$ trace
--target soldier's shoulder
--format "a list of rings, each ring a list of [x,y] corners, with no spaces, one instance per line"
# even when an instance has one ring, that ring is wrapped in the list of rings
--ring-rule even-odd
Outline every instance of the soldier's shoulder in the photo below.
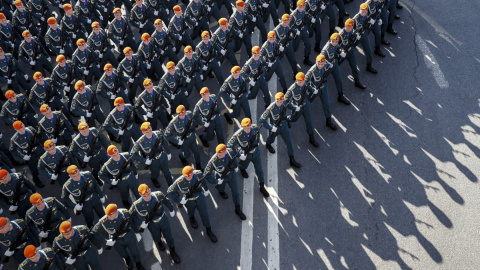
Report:
[[[45,159],[47,155],[47,152],[46,152],[42,154],[40,158],[41,159]]]
[[[49,198],[45,198],[44,200],[46,203],[50,203],[54,201],[56,199],[53,197],[47,197]]]
[[[25,259],[20,265],[19,263],[19,268],[17,269],[22,269],[28,265],[29,264],[29,260]]]
[[[36,208],[34,207],[36,206],[33,206],[29,208],[26,213],[26,216],[29,216],[33,214],[34,213]]]
[[[135,206],[136,206],[140,203],[142,203],[140,202],[144,199],[140,198],[136,200],[133,202],[134,207]]]
[[[11,138],[11,141],[16,141],[19,137],[19,135],[17,131]]]

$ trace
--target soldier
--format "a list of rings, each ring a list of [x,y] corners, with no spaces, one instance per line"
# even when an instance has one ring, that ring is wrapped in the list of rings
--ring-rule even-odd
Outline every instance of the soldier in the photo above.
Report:
[[[302,115],[305,122],[307,133],[309,136],[309,142],[315,147],[319,146],[314,137],[313,128],[310,105],[310,101],[309,97],[318,93],[318,90],[313,88],[310,84],[305,85],[305,75],[302,71],[296,74],[296,81],[288,90],[285,95],[285,101],[288,106],[292,111],[292,113],[287,120],[291,123],[292,122],[296,122]]]
[[[95,21],[91,25],[93,30],[88,37],[87,42],[88,47],[92,50],[96,52],[101,60],[100,59],[100,64],[103,68],[108,62],[114,66],[117,67],[119,63],[115,57],[113,53],[113,47],[110,42],[111,41],[106,32],[100,27],[100,23]],[[101,1],[96,1],[99,2]]]
[[[248,100],[256,99],[259,90],[261,90],[263,94],[264,103],[266,108],[271,101],[267,83],[265,79],[265,65],[264,59],[260,59],[261,55],[259,46],[254,46],[252,49],[253,56],[246,62],[242,69],[242,73],[246,76],[246,78],[249,82],[250,88],[250,92],[248,95]]]
[[[266,64],[265,80],[269,82],[275,72],[280,82],[282,88],[282,92],[286,92],[287,88],[285,77],[282,66],[281,67],[280,59],[277,54],[277,49],[279,46],[278,42],[276,39],[276,35],[275,31],[269,31],[267,41],[262,45],[261,52],[262,57]],[[270,103],[265,103],[268,104]]]
[[[65,55],[58,55],[56,58],[56,62],[58,63],[54,68],[52,73],[51,80],[55,89],[59,93],[63,93],[63,95],[59,95],[68,99],[68,106],[69,108],[75,93],[73,84],[75,75],[75,69],[71,60],[66,60]]]
[[[92,1],[94,9],[96,10],[97,14],[99,14],[100,21],[96,21],[101,24],[102,28],[106,28],[108,24],[109,21],[114,17],[112,13],[108,12],[115,8],[114,3],[115,5],[114,1],[97,0],[93,0],[95,1]],[[92,29],[94,28],[92,25]]]
[[[372,52],[369,35],[370,31],[368,24],[373,25],[375,22],[372,17],[370,23],[368,20],[368,15],[367,17],[368,9],[368,4],[363,2],[360,6],[359,13],[354,17],[355,25],[355,31],[361,35],[360,41],[364,50],[367,61],[367,66],[366,71],[376,74],[378,72],[372,66]],[[345,30],[349,32],[352,30],[348,31],[346,27]],[[354,26],[350,23],[352,28]]]
[[[204,31],[209,31],[208,18],[208,14],[211,10],[211,7],[204,1],[195,0],[191,0],[188,4],[186,8],[186,12],[185,16],[191,18],[195,22],[195,26],[192,31],[191,39],[194,40]]]
[[[29,169],[32,175],[33,181],[37,187],[41,188],[45,186],[44,185],[38,176],[38,159],[42,154],[41,147],[37,147],[39,140],[36,134],[38,132],[32,127],[25,127],[21,121],[14,121],[13,126],[16,132],[10,140],[10,144],[9,151],[18,159],[23,161],[27,163]]]
[[[82,165],[83,168],[88,164],[92,170],[92,175],[97,181],[100,186],[104,184],[103,183],[98,176],[99,171],[101,166],[108,160],[108,157],[105,149],[110,145],[109,141],[108,141],[103,134],[98,131],[95,127],[89,128],[88,124],[83,122],[78,125],[79,134],[74,138],[70,151],[73,155]]]
[[[337,91],[338,95],[337,101],[345,104],[346,105],[350,105],[350,101],[345,98],[343,91],[343,83],[341,78],[342,76],[339,66],[338,61],[338,56],[339,56],[338,52],[339,34],[335,33],[330,36],[330,40],[323,48],[321,54],[325,56],[327,62],[332,63],[331,71],[329,74],[331,73],[335,81]],[[359,81],[355,82],[357,87],[364,89],[365,86]]]
[[[242,42],[245,45],[249,59],[251,56],[251,51],[252,47],[251,38],[251,31],[248,27],[248,23],[247,16],[244,12],[244,4],[245,4],[243,0],[236,0],[236,9],[232,15],[231,15],[229,20],[228,27],[232,32],[235,39],[234,47],[234,51],[237,52],[241,49]]]
[[[25,260],[24,255],[22,251],[25,246],[30,245],[39,246],[40,244],[36,236],[32,234],[30,230],[28,230],[28,224],[22,219],[11,220],[5,217],[0,217],[0,252],[7,257],[13,256],[18,263],[20,263]],[[11,246],[15,242],[19,243],[15,246]]]
[[[179,69],[177,69],[174,62],[170,61],[166,64],[167,72],[161,79],[159,84],[159,88],[163,91],[169,94],[170,102],[172,108],[176,108],[180,105],[184,105],[187,109],[190,107],[185,94],[185,90],[181,82],[182,75]]]
[[[255,170],[259,183],[259,189],[264,197],[269,197],[269,192],[265,189],[264,180],[264,176],[261,161],[261,156],[260,151],[258,147],[259,139],[259,132],[262,126],[252,125],[250,118],[244,118],[241,122],[242,128],[236,131],[232,136],[228,142],[227,147],[232,150],[234,155],[237,155],[237,151],[241,152],[240,153],[240,163],[239,168],[243,178],[248,178],[249,176],[246,169],[251,161],[254,166]],[[255,137],[252,142],[252,136],[256,136]]]
[[[95,126],[95,119],[101,124],[105,123],[106,118],[100,106],[94,89],[90,86],[86,86],[83,81],[80,80],[75,83],[75,89],[77,92],[74,97],[70,108],[71,112],[78,117],[83,116],[86,122],[92,126]]]
[[[49,27],[45,23],[47,19],[48,18],[52,16],[52,14],[48,7],[49,2],[45,0],[29,0],[27,4],[28,10],[31,16],[31,18],[36,20],[37,21],[36,25],[40,27],[40,36],[44,36],[47,31],[47,27]]]
[[[149,8],[145,5],[143,4],[143,0],[135,0],[136,5],[130,10],[129,15],[129,22],[131,25],[139,30],[139,34],[146,33],[153,33],[153,32],[155,28],[151,20],[152,20],[153,10]]]
[[[25,247],[24,252],[25,260],[19,265],[18,270],[30,270],[32,269],[37,270],[47,269],[52,270],[63,269],[59,260],[52,248],[37,249],[34,245],[29,245]]]
[[[220,63],[217,57],[217,53],[215,47],[215,42],[211,42],[210,35],[208,31],[204,31],[201,35],[202,41],[197,44],[195,52],[197,56],[197,60],[201,60],[202,63],[206,68],[203,74],[204,79],[207,74],[211,78],[213,78],[213,72],[219,85],[223,84],[224,78],[220,67]]]
[[[175,52],[176,48],[172,44],[167,33],[167,29],[164,28],[162,19],[156,19],[154,24],[156,29],[151,36],[151,41],[154,46],[154,49],[159,62],[162,63],[166,60],[167,56],[170,61],[177,62],[180,60]]]
[[[380,47],[381,41],[381,26],[383,23],[381,16],[382,9],[384,5],[384,2],[380,2],[379,0],[374,0],[369,3],[368,8],[369,26],[368,24],[369,31],[373,32],[375,39],[375,48],[374,53],[382,58],[386,56],[382,51]],[[373,19],[373,23],[372,25],[372,21]]]
[[[293,77],[298,73],[297,62],[294,54],[293,41],[292,43],[293,35],[293,29],[290,24],[290,14],[284,14],[281,19],[281,23],[276,26],[274,30],[278,43],[278,51],[275,51],[275,55],[283,56],[283,52],[286,55],[292,69]]]
[[[170,94],[163,90],[158,86],[154,87],[151,79],[145,79],[143,83],[145,90],[140,94],[136,100],[135,107],[137,112],[141,115],[142,120],[144,115],[146,115],[147,121],[151,123],[153,130],[157,130],[158,125],[157,122],[157,118],[161,123],[164,129],[167,127],[169,122],[167,116],[171,114],[171,108],[167,100],[170,99]]]
[[[11,24],[6,18],[4,13],[0,13],[0,45],[6,52],[10,53],[17,58],[18,58],[18,48],[20,44],[21,40],[19,33],[17,33]]]
[[[172,6],[176,4],[175,3],[174,1],[152,0],[145,0],[145,4],[148,8],[148,9],[152,10],[153,18],[151,18],[152,20],[155,18],[160,18],[161,21],[165,21],[168,22],[168,17],[170,13],[170,11],[168,11],[174,7]]]
[[[123,50],[125,57],[120,63],[118,69],[118,73],[121,77],[124,82],[128,83],[128,99],[132,102],[134,102],[136,95],[137,88],[140,86],[144,79],[146,74],[144,67],[140,61],[140,58],[138,54],[133,54],[133,50],[129,47],[125,47]]]
[[[279,17],[277,11],[277,7],[275,1],[261,0],[260,0],[261,8],[261,12],[259,13],[264,14],[260,17],[263,17],[263,22],[266,23],[268,19],[269,16],[271,16],[273,22],[277,22],[279,21]]]
[[[225,141],[223,133],[223,130],[220,119],[218,105],[219,107],[218,101],[219,95],[211,94],[210,95],[209,90],[207,87],[203,87],[200,92],[201,98],[196,104],[194,110],[194,116],[197,123],[201,123],[205,128],[199,138],[204,146],[208,148],[209,146],[209,141],[213,140],[215,134],[216,134],[218,143],[224,143]]]
[[[143,270],[145,269],[141,263],[140,253],[135,242],[135,237],[138,242],[142,239],[140,233],[135,232],[135,236],[132,227],[131,215],[128,209],[122,209],[124,208],[117,209],[117,204],[109,204],[105,209],[105,215],[98,222],[93,229],[94,240],[97,246],[104,244],[108,247],[114,247],[118,253],[123,259],[128,269],[133,269],[132,258],[136,265],[137,270]],[[109,239],[105,239],[102,233],[104,232],[109,235]],[[112,239],[115,234],[116,238]],[[129,252],[126,252],[128,248]]]
[[[94,78],[97,82],[101,76],[101,72],[99,66],[97,62],[99,57],[97,53],[88,47],[84,39],[78,39],[76,43],[78,47],[73,54],[72,59],[73,57],[73,62],[76,72],[76,77],[81,78],[88,84],[92,84]]]
[[[8,90],[6,89],[19,89],[19,84],[27,93],[30,88],[27,82],[29,83],[28,76],[24,70],[15,58],[11,55],[6,55],[2,47],[0,47],[0,88],[3,92]],[[23,78],[21,77],[23,74]]]
[[[271,144],[275,141],[275,138],[280,134],[287,147],[287,153],[289,157],[291,167],[299,168],[302,166],[294,159],[294,153],[290,129],[288,128],[286,112],[289,104],[284,104],[284,95],[281,91],[275,95],[275,102],[269,105],[265,111],[260,117],[259,122],[261,124],[270,131],[266,143],[266,147],[269,152],[273,154],[275,153],[275,150]],[[299,6],[297,2],[297,8]]]
[[[5,95],[7,101],[3,104],[0,115],[4,121],[7,126],[11,126],[15,121],[22,121],[26,122],[30,126],[37,126],[38,123],[36,119],[38,116],[33,107],[27,99],[23,94],[17,94],[12,90],[8,90]]]
[[[193,52],[192,46],[186,46],[184,49],[185,56],[178,62],[177,67],[180,71],[182,75],[183,79],[183,83],[185,86],[186,93],[184,94],[188,97],[192,92],[194,85],[198,93],[202,87],[203,76],[200,70],[206,71],[207,67],[203,65],[203,62],[198,59],[198,55]]]
[[[55,239],[52,248],[55,252],[60,253],[67,258],[64,264],[73,265],[74,268],[80,270],[88,270],[90,265],[90,269],[102,269],[95,250],[91,244],[90,240],[91,238],[91,232],[88,227],[84,225],[74,226],[68,221],[63,221],[61,224],[59,229],[60,233]],[[102,251],[101,249],[97,251],[100,255]]]
[[[203,177],[201,170],[195,170],[190,166],[185,166],[182,170],[182,176],[176,179],[174,183],[169,187],[167,193],[174,202],[182,206],[185,205],[192,228],[197,229],[198,225],[195,219],[195,210],[197,209],[200,215],[202,222],[206,229],[206,233],[212,242],[217,242],[217,236],[212,232],[205,197],[209,195],[208,187],[206,182]]]
[[[73,163],[73,157],[69,151],[68,147],[62,145],[58,146],[51,140],[46,140],[44,143],[45,152],[40,158],[38,162],[39,172],[45,176],[51,179],[50,184],[54,184],[58,180],[59,185],[62,187],[68,179],[67,167]]]
[[[102,20],[103,16],[100,18],[101,15],[98,12],[94,7],[93,1],[91,2],[90,2],[86,0],[78,0],[75,4],[75,14],[77,18],[84,26],[87,32],[91,32],[91,24],[93,21]]]
[[[66,41],[66,36],[65,31],[58,25],[56,20],[54,17],[50,17],[47,21],[49,28],[45,36],[45,40],[48,50],[53,54],[57,55],[64,54],[70,57],[73,52],[73,50],[69,42]]]
[[[129,154],[128,152],[120,153],[115,145],[111,145],[107,148],[107,152],[111,158],[101,167],[99,174],[100,179],[107,183],[111,184],[111,186],[118,186],[123,205],[128,209],[131,205],[128,200],[129,198],[129,191],[130,189],[138,200],[139,197],[135,191],[138,189],[138,175],[137,170],[135,166],[132,162],[132,154],[135,153]]]
[[[237,166],[236,155],[232,149],[227,149],[225,144],[219,144],[216,148],[216,154],[213,155],[207,164],[204,174],[204,179],[212,178],[208,181],[217,183],[216,187],[220,194],[223,199],[228,199],[228,195],[225,191],[225,187],[228,182],[228,184],[232,193],[232,197],[235,207],[235,214],[238,215],[241,220],[246,220],[246,216],[244,214],[241,209],[241,205],[240,198],[237,181],[236,172],[238,170]]]
[[[254,28],[257,27],[260,32],[261,42],[263,43],[265,42],[267,38],[267,34],[265,24],[261,16],[262,9],[261,4],[262,4],[260,0],[247,0],[244,7],[245,13],[247,17],[248,24],[247,25],[249,29],[252,33],[254,32]]]
[[[144,77],[149,77],[155,80],[159,80],[163,76],[164,72],[160,63],[157,57],[154,57],[155,53],[154,49],[154,45],[151,41],[150,34],[145,33],[141,35],[142,42],[138,48],[137,55],[140,57],[139,60],[143,68],[141,69],[145,71]]]
[[[306,0],[305,3],[305,16],[307,16],[306,23],[308,30],[310,39],[315,34],[315,42],[314,49],[317,53],[321,51],[320,43],[321,39],[321,32],[322,34],[321,27],[322,19],[320,19],[320,15],[325,14],[326,5],[325,4],[326,0]],[[329,1],[327,0],[327,2],[331,2]],[[298,2],[297,5],[298,7]]]
[[[62,195],[61,197],[67,207],[73,208],[75,213],[78,215],[82,213],[88,228],[92,228],[94,225],[94,211],[100,219],[103,215],[103,209],[102,204],[105,203],[105,196],[91,173],[87,171],[83,172],[79,171],[76,165],[71,165],[67,168],[67,172],[70,178],[65,183],[62,188]]]
[[[232,75],[229,76],[223,84],[220,90],[220,94],[226,103],[230,103],[230,109],[232,109],[231,113],[226,112],[223,114],[228,124],[233,124],[232,118],[237,118],[240,114],[240,109],[242,109],[246,117],[250,119],[251,114],[247,96],[248,96],[247,91],[247,79],[245,74],[241,74],[241,68],[238,66],[233,66],[231,70]]]
[[[193,21],[192,18],[184,16],[183,15],[181,7],[178,5],[173,6],[174,16],[170,20],[167,32],[171,40],[174,41],[174,46],[175,50],[174,51],[178,53],[182,45],[185,46],[189,45],[194,46],[193,42],[190,35],[186,34],[186,27],[192,28],[198,25],[198,23]]]
[[[143,230],[148,227],[148,229],[152,235],[153,240],[157,243],[157,247],[162,251],[164,251],[165,247],[162,241],[161,236],[163,235],[170,250],[170,255],[176,264],[180,264],[180,258],[175,250],[175,245],[171,230],[169,221],[165,214],[167,207],[171,217],[175,217],[175,211],[169,199],[160,191],[153,192],[146,184],[141,184],[138,189],[138,192],[142,198],[135,201],[130,209],[130,214],[133,218],[133,222]]]
[[[108,100],[108,106],[110,112],[114,107],[114,101],[117,96],[122,98],[128,101],[128,92],[123,85],[121,76],[118,75],[118,70],[114,70],[112,64],[106,64],[103,69],[104,73],[98,82],[96,91],[98,95]],[[112,139],[112,136],[109,137]]]
[[[53,111],[47,104],[43,104],[40,108],[40,112],[45,116],[39,121],[39,134],[42,141],[49,139],[53,140],[56,144],[63,145],[68,145],[71,143],[71,139],[75,136],[75,133],[72,125],[61,111]]]
[[[231,42],[233,39],[233,33],[229,27],[227,18],[222,18],[218,21],[219,27],[214,33],[212,37],[212,41],[214,45],[217,52],[221,54],[219,61],[221,66],[221,64],[225,58],[228,59],[232,66],[238,66],[238,62],[235,56],[234,48]]]
[[[176,109],[177,114],[170,122],[165,131],[165,137],[168,141],[182,150],[182,152],[178,155],[183,165],[186,166],[189,164],[187,160],[190,156],[192,152],[195,160],[195,166],[198,170],[202,170],[200,160],[200,156],[198,146],[196,140],[195,126],[199,124],[195,120],[193,113],[185,110],[185,106],[179,105]]]
[[[141,135],[141,133],[136,123],[134,118],[135,112],[135,108],[130,104],[125,104],[123,98],[117,97],[114,102],[115,107],[108,115],[103,125],[107,132],[114,134],[121,140],[122,150],[126,151],[130,150],[131,144],[131,139],[137,140]]]
[[[59,200],[54,197],[48,197],[44,199],[42,197],[39,193],[34,193],[29,198],[32,207],[26,212],[25,221],[29,222],[29,227],[35,235],[38,235],[42,240],[46,240],[49,244],[53,244],[54,239],[59,233],[59,225],[65,220],[71,221],[71,218],[67,208]]]
[[[52,65],[50,63],[51,59],[47,52],[41,43],[37,41],[37,39],[32,37],[31,33],[26,29],[22,34],[23,40],[20,45],[19,54],[19,59],[23,60],[23,61],[31,66],[32,70],[36,69],[43,73],[47,72],[51,73],[53,69]]]
[[[319,91],[316,95],[310,96],[308,99],[311,104],[318,95],[322,104],[324,114],[326,118],[326,125],[333,130],[337,129],[336,125],[332,122],[332,116],[329,99],[328,90],[328,86],[326,78],[328,74],[328,70],[333,66],[327,62],[324,55],[321,54],[316,57],[316,65],[312,66],[308,71],[306,77],[306,81],[310,83],[313,88]]]
[[[308,27],[304,24],[308,24],[308,16],[305,11],[305,0],[297,0],[297,8],[292,12],[291,16],[292,18],[290,22],[290,27],[294,29],[291,30],[294,31],[295,35],[293,43],[293,48],[296,53],[300,45],[300,40],[305,44],[304,51],[304,59],[303,64],[310,66],[314,64],[309,58],[310,53],[311,49],[311,45],[309,39]]]
[[[126,18],[122,17],[121,9],[117,7],[113,11],[115,18],[110,22],[108,30],[108,36],[113,42],[117,47],[118,51],[123,51],[124,48],[128,47],[136,49],[137,45],[133,39],[133,35],[132,30],[128,23]],[[117,60],[121,60],[117,58]]]
[[[387,2],[386,2],[385,6],[381,9],[383,14],[382,19],[384,23],[381,28],[382,37],[383,36],[384,36],[386,31],[387,32],[393,35],[397,35],[397,33],[393,28],[392,24],[393,26],[394,18],[400,19],[396,12],[396,7],[398,3],[399,2],[395,0],[391,0]]]
[[[28,199],[31,194],[36,192],[36,188],[31,182],[26,179],[24,175],[20,173],[8,173],[8,171],[4,169],[0,169],[0,205],[5,208],[9,210],[11,215],[17,213],[19,217],[24,218],[28,208],[29,208]]]
[[[17,33],[21,34],[25,31],[29,29],[34,36],[38,36],[40,34],[37,28],[36,29],[36,24],[33,24],[32,18],[32,14],[25,7],[22,1],[20,0],[15,0],[14,3],[16,9],[13,14],[12,21],[12,25],[14,29],[15,29]]]
[[[68,3],[63,5],[63,10],[64,8],[65,14],[61,21],[62,29],[65,30],[66,34],[68,37],[68,42],[73,45],[73,42],[81,38],[84,39],[86,38],[86,29],[84,23],[82,23],[80,18],[76,15],[74,15],[74,11],[71,4]]]
[[[138,139],[131,150],[131,155],[141,163],[143,163],[150,168],[151,175],[150,178],[155,187],[160,188],[160,182],[158,181],[160,170],[161,170],[169,187],[173,182],[168,163],[171,159],[171,153],[168,141],[164,136],[163,131],[153,131],[149,122],[144,122],[140,128],[143,134],[143,136]]]

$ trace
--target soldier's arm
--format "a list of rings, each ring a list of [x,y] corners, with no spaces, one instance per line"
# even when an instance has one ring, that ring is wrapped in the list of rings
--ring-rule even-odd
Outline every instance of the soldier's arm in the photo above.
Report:
[[[68,211],[67,207],[61,202],[58,199],[54,198],[54,203],[59,211],[63,214],[66,219],[70,219],[71,217],[69,212]]]
[[[0,113],[0,116],[3,120],[7,126],[12,126],[12,125],[14,121],[11,118],[10,120],[9,114],[5,108],[7,104],[5,103],[3,107],[2,105],[2,109]]]
[[[77,203],[72,202],[72,201],[69,196],[69,193],[67,189],[64,184],[64,186],[62,188],[62,192],[61,199],[66,206],[72,208],[74,208],[76,204]]]
[[[136,16],[134,10],[136,6],[136,4],[129,13],[129,24],[132,26],[136,26],[134,27],[139,28],[140,23],[136,21]]]
[[[144,163],[146,162],[146,158],[144,158],[141,154],[140,144],[137,140],[133,146],[130,152],[130,155],[134,155],[133,159],[134,159],[142,163]],[[147,157],[149,156],[147,155],[146,155]]]
[[[105,163],[101,168],[98,174],[98,176],[103,182],[111,184],[110,174],[109,174],[107,169],[106,168],[107,165]]]
[[[46,33],[45,37],[44,37],[47,48],[51,51],[56,55],[60,54],[60,49],[55,48],[52,41],[49,35],[47,34]]]
[[[28,228],[35,237],[36,239],[39,233],[39,230],[33,221],[33,219],[31,217],[28,213],[28,212],[32,210],[29,210],[27,213],[25,217],[25,221],[28,222]]]
[[[161,201],[164,206],[169,209],[169,210],[171,213],[174,209],[172,204],[170,200],[167,196],[163,195],[161,196],[163,197]]]
[[[109,24],[108,31],[106,32],[108,32],[107,36],[116,44],[119,44],[120,42],[113,33],[114,29],[114,28],[113,24]]]
[[[171,199],[176,203],[180,203],[181,199],[179,195],[178,196],[178,191],[179,187],[178,186],[177,181],[173,181],[175,182],[168,188],[167,192]]]
[[[38,162],[38,166],[37,166],[40,173],[49,178],[53,175],[48,171],[47,172],[46,166],[42,160],[42,158],[40,158]]]
[[[97,137],[98,136],[99,136],[99,140],[101,144],[105,149],[108,148],[109,144],[110,146],[110,143],[106,137],[101,133],[98,133]]]
[[[136,200],[131,206],[129,210],[128,211],[130,216],[132,217],[129,219],[133,221],[132,228],[136,228],[138,230],[140,225],[141,225],[143,220],[139,217],[135,208]]]
[[[35,84],[30,91],[29,97],[29,101],[35,105],[35,106],[40,107],[41,107],[42,104],[39,101],[36,97],[35,90],[36,92],[37,85]]]
[[[270,113],[270,111],[268,107],[262,114],[260,118],[258,123],[261,124],[267,129],[271,131],[272,130],[272,126],[267,122],[269,122],[268,120]]]
[[[240,34],[238,30],[234,29],[233,26],[235,22],[235,18],[232,16],[234,15],[230,16],[229,22],[228,23],[228,27],[229,31],[233,31],[232,33],[234,37],[239,37],[239,33]],[[234,14],[236,14],[235,12]]]
[[[232,100],[228,91],[229,86],[228,85],[227,79],[223,84],[220,89],[220,94],[224,100],[228,103],[230,103]]]
[[[175,135],[174,133],[177,133],[174,130],[174,125],[172,121],[171,121],[167,127],[165,131],[165,138],[169,141],[175,144],[178,144],[178,140]]]
[[[214,175],[215,171],[211,159],[207,164],[204,171],[203,176],[204,180],[205,180],[212,184],[216,184],[219,182],[215,179]]]
[[[146,115],[147,113],[143,107],[142,106],[144,103],[141,97],[137,97],[136,102],[135,100],[135,104],[136,112],[140,114],[141,115]],[[155,109],[154,107],[153,109]]]
[[[138,172],[136,166],[134,162],[131,162],[130,164],[130,168],[132,172],[136,175],[138,175]],[[127,154],[127,159],[130,155],[131,154]]]
[[[81,116],[86,116],[86,111],[83,111],[85,110],[81,108],[77,101],[76,97],[74,96],[73,100],[72,100],[70,108],[70,112],[76,116],[80,117]],[[77,97],[77,94],[76,95]]]
[[[104,123],[103,124],[104,129],[108,132],[110,133],[117,134],[119,133],[119,130],[114,128],[113,125],[112,127],[113,122],[111,114],[109,114],[106,119]]]
[[[23,181],[26,187],[32,191],[32,193],[36,193],[37,192],[36,189],[35,185],[30,181],[28,179],[27,180],[23,174],[22,177],[24,181]]]
[[[0,207],[1,205],[4,209],[8,209],[10,206],[10,204],[3,195],[2,197],[1,195],[0,200]]]
[[[202,119],[200,111],[198,104],[196,104],[193,112],[194,121],[199,124],[202,125],[204,125],[205,124],[203,120]]]
[[[63,113],[61,113],[61,116],[63,119],[65,126],[70,134],[72,135],[75,134],[75,131],[72,125],[68,119],[67,119]]]
[[[77,143],[75,141],[79,139],[81,135],[78,135],[73,139],[74,141],[69,149],[73,156],[78,160],[83,160],[83,156],[85,155],[80,154],[79,147]]]
[[[103,198],[105,196],[102,190],[95,179],[91,173],[90,175],[90,179],[91,179],[94,190],[95,193],[98,194],[99,198]]]
[[[292,103],[294,102],[289,102],[292,97],[293,99],[293,94],[292,90],[288,89],[285,95],[285,98],[284,103],[289,103],[288,108],[293,111],[294,109],[295,111],[294,105]]]
[[[103,229],[101,225],[101,220],[99,220],[92,230],[91,238],[90,239],[95,246],[99,249],[104,245],[108,242],[102,234]]]

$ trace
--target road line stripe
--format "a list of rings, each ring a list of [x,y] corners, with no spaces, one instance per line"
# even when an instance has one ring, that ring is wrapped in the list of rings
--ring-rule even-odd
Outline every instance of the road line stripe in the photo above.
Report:
[[[449,84],[440,68],[440,67],[434,56],[431,52],[426,43],[419,35],[415,35],[415,42],[420,50],[423,54],[425,63],[428,69],[430,69],[433,76],[435,80],[440,88],[448,88]]]

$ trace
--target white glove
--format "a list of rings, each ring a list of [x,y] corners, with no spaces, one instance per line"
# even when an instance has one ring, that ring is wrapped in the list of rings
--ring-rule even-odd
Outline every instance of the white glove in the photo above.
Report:
[[[191,79],[190,77],[186,77],[186,82],[189,83],[190,83]]]
[[[108,239],[106,243],[107,246],[113,246],[115,244],[116,240]]]
[[[11,82],[11,79],[7,79],[7,84],[11,84],[12,80]]]
[[[174,100],[176,95],[175,94],[171,94],[171,100]]]
[[[118,184],[118,180],[112,180],[112,184],[111,182],[112,186],[116,186]]]
[[[24,155],[23,159],[26,161],[30,160],[31,156],[32,155]]]
[[[231,103],[234,105],[236,104],[237,100],[236,99],[232,99]]]
[[[147,228],[148,224],[149,223],[147,223],[144,221],[143,221],[140,227],[141,228],[143,229]]]
[[[35,114],[34,117],[35,118],[37,119],[38,118],[38,114]]]
[[[346,53],[342,51],[340,54],[341,57],[344,58],[346,57]]]
[[[137,233],[135,234],[137,242],[140,242],[142,239],[142,237],[140,233]]]
[[[176,48],[174,47],[172,47],[173,52],[176,52]]]
[[[158,15],[158,11],[156,9],[154,12],[155,17],[156,16]]]
[[[106,198],[105,197],[104,195],[101,199],[100,197],[100,200],[102,204],[105,203]]]
[[[123,39],[122,41],[121,39],[119,42],[120,45],[123,45],[124,43]]]
[[[273,63],[272,62],[268,62],[268,67],[272,67]]]
[[[180,145],[182,145],[184,141],[181,139],[178,140],[178,145],[182,146]]]
[[[319,7],[323,10],[325,10],[326,6],[323,4]]]
[[[147,62],[147,69],[151,69],[151,64],[148,64]]]
[[[296,30],[296,34],[297,36],[300,35],[300,32],[297,28]]]
[[[210,12],[211,11],[211,7],[207,6],[207,11]]]
[[[76,135],[74,133],[73,135],[72,133],[71,138],[74,139]]]
[[[75,208],[77,211],[81,211],[83,208],[83,204],[77,204],[76,203]]]
[[[206,198],[210,193],[208,190],[206,191],[204,191],[203,194]]]
[[[295,110],[296,112],[300,111],[300,107],[299,106],[295,106]]]
[[[110,95],[110,99],[114,100],[116,97],[116,95],[112,94]]]
[[[90,24],[91,24],[92,20],[91,22],[91,19],[87,19],[87,23]]]
[[[125,134],[124,133],[124,130],[120,129],[118,134],[121,135]]]
[[[92,115],[92,113],[90,112],[86,112],[86,117],[91,117]]]
[[[90,74],[89,73],[89,71],[88,70],[84,70],[83,74],[86,75]]]
[[[43,238],[47,238],[48,236],[48,232],[42,231],[40,231],[39,236],[39,237]]]
[[[33,66],[34,64],[35,66],[36,61],[33,61],[33,60],[28,63]]]
[[[188,91],[184,91],[184,95],[188,97]]]
[[[68,220],[67,218],[67,221],[72,222],[71,216]]]
[[[90,158],[90,157],[85,155],[83,159],[83,162],[89,162]]]
[[[101,248],[97,250],[99,255],[101,255],[103,252],[103,248]]]
[[[202,74],[200,74],[200,79],[203,81],[204,78]]]
[[[99,58],[103,58],[103,53],[99,53]]]
[[[382,8],[378,9],[378,13],[381,13],[382,9],[380,9]]]
[[[182,36],[179,36],[179,41],[183,40],[182,39]]]
[[[107,12],[109,10],[105,7],[103,8],[104,12]]]
[[[169,15],[169,12],[171,12],[167,9],[165,10],[167,15]]]
[[[198,22],[195,22],[195,27],[198,26]]]
[[[244,161],[245,159],[246,161],[246,155],[245,154],[241,154],[240,156],[240,160]]]
[[[356,38],[358,40],[362,39],[361,38],[361,35],[357,33]]]
[[[103,16],[101,14],[99,17],[102,22],[103,20]]]
[[[318,93],[318,89],[315,89],[313,93],[315,95]]]
[[[375,22],[376,21],[372,18],[370,18],[369,23],[373,25]]]
[[[160,54],[163,55],[164,54],[164,50],[160,49],[158,50],[160,50]]]
[[[269,5],[265,3],[263,3],[262,6],[264,8],[268,8]]]
[[[56,174],[52,174],[51,176],[51,180],[56,180],[58,177],[58,175]]]
[[[169,162],[171,159],[171,154],[167,154],[167,158]]]
[[[14,168],[13,168],[10,170],[14,173],[16,173],[16,169]]]
[[[146,114],[147,118],[153,118],[153,113],[151,112],[149,112]]]
[[[252,20],[252,22],[256,22],[256,17],[253,17]]]
[[[202,70],[206,71],[208,69],[207,66],[204,66],[203,65]]]
[[[76,39],[74,38],[76,38],[76,34],[72,33],[72,38]]]
[[[137,174],[136,173],[135,178],[138,179],[139,175]]]
[[[222,49],[220,50],[222,51],[220,51],[222,55],[225,55],[226,54],[226,50]]]
[[[9,207],[9,211],[16,211],[18,208],[18,206],[12,205]]]
[[[46,20],[45,19],[44,17],[41,17],[41,20],[42,22]]]
[[[171,107],[167,108],[167,113],[170,114],[171,114],[171,108],[169,108]]]
[[[235,169],[235,172],[239,172],[237,171],[239,170],[237,166]]]
[[[279,48],[281,52],[283,52],[285,48],[282,46],[279,47]]]
[[[76,261],[76,259],[72,259],[70,256],[69,259],[68,257],[65,263],[71,265]]]
[[[9,257],[13,255],[15,251],[11,251],[10,249],[7,249],[4,254],[5,256]]]
[[[152,162],[152,160],[148,158],[147,158],[145,162],[146,165],[150,165]]]
[[[255,86],[255,81],[251,80],[250,79],[249,83],[252,87]]]
[[[66,51],[64,49],[60,49],[60,54],[62,54]]]
[[[271,131],[272,133],[276,132],[278,128],[275,126],[273,126]]]
[[[243,38],[243,33],[240,33],[239,36],[239,38]]]
[[[378,24],[380,27],[383,23],[382,19],[378,19]]]
[[[64,91],[66,92],[70,92],[70,87],[68,86],[64,86]]]
[[[27,74],[24,75],[25,80],[29,80],[27,79],[29,78]]]
[[[181,199],[180,204],[185,205],[187,202],[188,201],[184,198],[182,198],[182,201]]]
[[[133,78],[129,78],[128,82],[129,80],[129,83],[133,83],[134,81],[134,79]]]
[[[63,6],[60,2],[58,5],[59,8],[63,9]]]
[[[221,185],[224,181],[224,179],[223,178],[219,178],[217,184],[217,185]]]
[[[210,123],[211,122],[205,122],[204,124],[204,128],[205,126],[206,128],[209,127]]]
[[[1,207],[0,209],[0,214],[4,213],[3,212],[3,209]]]
[[[55,138],[50,139],[55,143],[57,143],[57,139]]]
[[[173,217],[175,216],[175,210],[173,210],[169,212],[170,216]]]
[[[312,18],[311,21],[312,24],[316,22],[316,19],[314,18]]]

